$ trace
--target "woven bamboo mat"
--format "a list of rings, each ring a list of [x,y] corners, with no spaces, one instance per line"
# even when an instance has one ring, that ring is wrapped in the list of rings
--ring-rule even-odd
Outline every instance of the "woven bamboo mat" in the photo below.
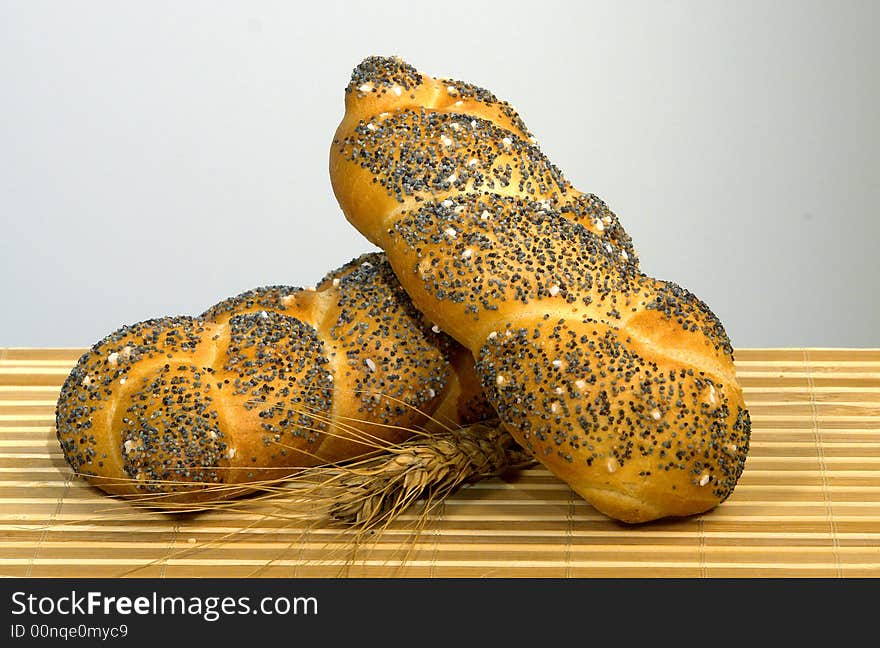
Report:
[[[880,350],[790,349],[739,349],[735,357],[753,422],[752,446],[745,472],[732,498],[713,511],[695,518],[628,527],[604,518],[541,467],[527,470],[512,478],[483,481],[457,492],[416,531],[416,511],[382,533],[363,538],[318,519],[308,523],[284,516],[283,503],[245,503],[237,510],[211,512],[184,517],[146,511],[105,496],[70,475],[54,436],[54,406],[60,386],[82,349],[0,349],[0,575],[44,577],[126,576],[130,577],[259,576],[286,577],[590,577],[875,577],[880,576]]]

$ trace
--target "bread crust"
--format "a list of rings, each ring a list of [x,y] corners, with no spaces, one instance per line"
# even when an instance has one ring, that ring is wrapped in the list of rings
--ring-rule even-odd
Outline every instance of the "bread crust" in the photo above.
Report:
[[[576,190],[541,152],[511,107],[484,90],[467,90],[471,101],[458,103],[460,82],[433,79],[398,59],[372,58],[356,68],[346,92],[346,113],[334,137],[330,155],[331,183],[344,214],[369,240],[385,250],[392,268],[417,307],[472,352],[487,397],[514,438],[599,510],[621,521],[636,522],[704,512],[730,496],[743,470],[748,451],[750,422],[734,367],[732,347],[722,324],[705,303],[680,286],[643,274],[630,238],[602,200]],[[395,92],[403,75],[407,81],[405,92]]]
[[[483,400],[476,377],[458,375],[473,368],[453,357],[462,349],[445,334],[434,332],[400,287],[382,254],[371,252],[328,274],[314,290],[287,286],[269,286],[249,291],[214,305],[198,317],[161,318],[126,326],[100,341],[81,357],[63,385],[56,409],[56,429],[65,457],[76,472],[110,494],[136,497],[153,506],[223,500],[260,488],[258,484],[283,479],[301,468],[344,461],[408,438],[416,430],[433,424],[428,416],[440,409],[453,425],[471,422]],[[459,411],[467,401],[475,405],[473,411]]]

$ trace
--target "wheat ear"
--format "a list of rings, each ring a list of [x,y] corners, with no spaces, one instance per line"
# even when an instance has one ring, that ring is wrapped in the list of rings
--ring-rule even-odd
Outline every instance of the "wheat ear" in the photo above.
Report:
[[[419,435],[380,454],[347,465],[329,468],[321,476],[322,492],[314,496],[324,501],[330,518],[362,530],[367,530],[388,524],[415,502],[426,499],[429,504],[440,502],[463,485],[498,475],[508,470],[521,468],[534,462],[530,454],[524,451],[498,423],[480,423],[428,435]]]

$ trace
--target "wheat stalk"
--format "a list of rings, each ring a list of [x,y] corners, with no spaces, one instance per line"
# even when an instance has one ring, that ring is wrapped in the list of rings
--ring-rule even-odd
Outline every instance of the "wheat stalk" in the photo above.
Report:
[[[303,532],[325,525],[328,519],[342,524],[354,533],[348,546],[352,553],[348,561],[352,562],[364,536],[386,528],[417,502],[425,502],[415,519],[413,542],[430,518],[432,510],[463,485],[533,465],[535,460],[516,443],[497,421],[490,421],[432,433],[416,430],[410,440],[397,444],[377,444],[372,455],[340,464],[311,467],[284,480],[268,480],[251,483],[257,496],[204,504],[189,508],[190,512],[214,510],[246,514],[252,510],[249,503],[255,501],[273,505],[272,509],[247,525],[209,542],[173,550],[167,555],[121,574],[128,575],[171,558],[179,559],[212,547],[223,546],[270,518],[286,527],[302,528]],[[181,505],[164,511],[186,512],[189,507]],[[256,570],[255,574],[268,567],[276,559],[271,559]],[[108,511],[115,520],[121,517],[117,510]],[[293,548],[292,544],[279,554],[278,559]],[[150,501],[142,500],[138,504],[150,506]],[[139,519],[142,514],[135,511],[130,514]]]
[[[352,419],[344,432],[353,434],[373,450],[367,455],[341,463],[299,469],[286,477],[232,484],[162,481],[163,486],[200,486],[218,496],[228,491],[232,498],[188,504],[173,502],[174,491],[113,497],[139,505],[130,511],[121,511],[115,504],[97,509],[88,521],[93,523],[102,519],[143,519],[144,507],[157,512],[195,514],[219,510],[234,514],[262,510],[261,518],[212,541],[170,551],[167,556],[134,568],[131,573],[171,558],[177,558],[234,540],[269,517],[286,527],[302,528],[304,534],[311,528],[333,522],[340,523],[353,532],[351,550],[356,552],[363,536],[387,527],[418,501],[426,503],[417,514],[414,532],[418,534],[434,509],[463,485],[533,465],[535,460],[516,443],[499,422],[493,420],[458,428],[445,428],[441,431],[410,430],[412,435],[408,441],[393,443],[357,434],[359,421]],[[252,492],[244,498],[234,497],[245,486]],[[59,527],[80,522],[52,522]],[[272,508],[268,511],[262,506],[267,504]]]

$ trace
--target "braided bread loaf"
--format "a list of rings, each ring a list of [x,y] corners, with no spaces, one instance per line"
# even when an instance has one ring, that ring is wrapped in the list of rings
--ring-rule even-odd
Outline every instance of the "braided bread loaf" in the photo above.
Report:
[[[751,426],[734,370],[732,348],[720,322],[703,302],[679,286],[641,274],[630,240],[606,205],[599,198],[576,191],[543,155],[513,108],[484,90],[460,81],[430,78],[399,59],[371,57],[357,67],[346,90],[345,115],[335,135],[330,156],[331,182],[348,221],[385,252],[399,280],[419,309],[475,354],[477,371],[490,401],[515,439],[600,511],[628,523],[698,513],[712,508],[731,494],[743,470]]]
[[[226,499],[251,490],[255,483],[283,479],[301,467],[342,461],[403,440],[418,426],[467,423],[490,415],[473,373],[471,356],[448,337],[431,331],[400,287],[381,253],[366,254],[325,277],[313,291],[279,285],[256,289],[217,304],[198,317],[176,317],[151,320],[122,328],[100,341],[81,357],[62,387],[56,410],[57,433],[66,459],[76,472],[109,493],[140,497],[152,505]]]

